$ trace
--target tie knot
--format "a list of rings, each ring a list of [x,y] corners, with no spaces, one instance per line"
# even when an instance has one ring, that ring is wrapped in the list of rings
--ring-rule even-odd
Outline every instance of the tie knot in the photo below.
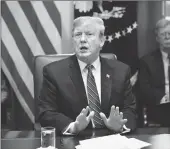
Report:
[[[90,64],[91,65],[86,65],[86,67],[88,70],[89,71],[93,71],[91,70],[95,67],[94,66]]]

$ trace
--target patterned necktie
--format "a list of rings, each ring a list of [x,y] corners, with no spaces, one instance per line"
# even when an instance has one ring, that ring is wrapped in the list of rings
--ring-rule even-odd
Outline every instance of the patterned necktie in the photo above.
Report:
[[[95,81],[94,77],[92,73],[92,69],[95,67],[92,65],[87,65],[86,68],[88,69],[87,84],[87,90],[89,105],[91,111],[95,111],[93,112],[95,113],[93,118],[93,122],[95,126],[95,128],[103,128],[104,124],[102,119],[101,118],[99,113],[101,112],[100,103],[99,97]]]

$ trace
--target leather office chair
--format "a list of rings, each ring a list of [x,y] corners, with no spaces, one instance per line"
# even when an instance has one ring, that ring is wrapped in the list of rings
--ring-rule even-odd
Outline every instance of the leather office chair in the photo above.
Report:
[[[61,60],[73,55],[74,54],[58,54],[54,55],[43,55],[35,56],[34,61],[34,90],[35,106],[35,123],[34,127],[37,131],[38,130],[40,129],[40,125],[37,121],[38,114],[37,99],[39,98],[40,92],[42,86],[43,78],[43,67],[52,62]],[[109,59],[114,59],[116,60],[117,58],[115,54],[107,53],[102,53],[101,56]]]

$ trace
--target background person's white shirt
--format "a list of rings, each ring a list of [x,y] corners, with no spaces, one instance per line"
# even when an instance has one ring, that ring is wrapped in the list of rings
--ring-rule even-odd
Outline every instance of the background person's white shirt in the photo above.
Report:
[[[169,61],[168,54],[165,52],[161,50],[162,57],[164,70],[164,73],[165,77],[164,75],[165,79],[165,95],[169,95],[169,76],[168,75],[169,71],[168,73]],[[164,96],[160,101],[160,105],[161,104],[169,102],[169,99],[165,98]]]

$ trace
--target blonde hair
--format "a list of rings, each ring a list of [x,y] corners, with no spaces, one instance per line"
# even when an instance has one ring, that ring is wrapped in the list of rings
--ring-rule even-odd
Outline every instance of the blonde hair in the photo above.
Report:
[[[100,37],[103,37],[104,36],[105,28],[104,23],[102,19],[98,17],[84,16],[76,18],[73,22],[73,30],[72,30],[74,33],[75,28],[83,24],[89,24],[96,25],[96,29],[97,27],[99,29]]]

